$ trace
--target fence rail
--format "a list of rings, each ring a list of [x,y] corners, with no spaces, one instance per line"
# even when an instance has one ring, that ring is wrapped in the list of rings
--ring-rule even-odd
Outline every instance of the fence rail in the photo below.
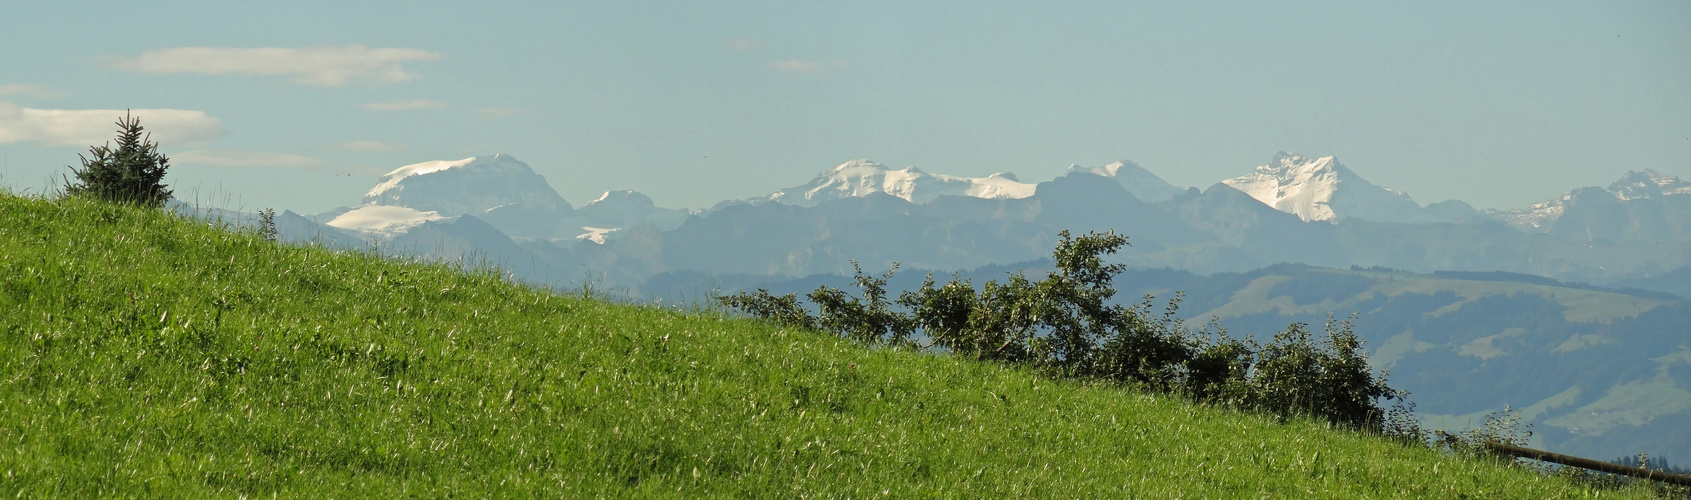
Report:
[[[1691,476],[1670,473],[1662,471],[1621,465],[1505,444],[1488,442],[1484,445],[1493,452],[1604,472],[1635,477],[1684,486],[1691,486]]]

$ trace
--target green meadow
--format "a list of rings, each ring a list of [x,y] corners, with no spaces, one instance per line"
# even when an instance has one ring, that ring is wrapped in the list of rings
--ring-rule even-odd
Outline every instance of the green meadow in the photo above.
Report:
[[[494,271],[270,242],[257,233],[147,210],[70,198],[47,200],[0,194],[0,469],[0,495],[30,497],[702,497],[1186,498],[1289,497],[1580,498],[1649,496],[1644,490],[1604,490],[1488,460],[1453,456],[1307,420],[1286,421],[1103,384],[1052,380],[1025,369],[891,349],[872,349],[830,336],[729,317],[721,312],[620,304],[579,292],[559,292],[509,282]]]

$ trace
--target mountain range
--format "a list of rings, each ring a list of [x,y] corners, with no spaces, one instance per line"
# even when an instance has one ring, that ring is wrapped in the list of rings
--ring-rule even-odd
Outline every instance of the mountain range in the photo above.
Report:
[[[337,241],[362,241],[448,259],[437,248],[475,249],[520,248],[517,254],[496,257],[528,261],[559,274],[633,289],[655,273],[688,270],[710,273],[756,273],[791,277],[849,271],[853,260],[874,268],[898,262],[929,269],[968,269],[1042,257],[1061,231],[1115,230],[1130,236],[1133,245],[1121,256],[1129,266],[1174,268],[1203,273],[1244,271],[1282,262],[1339,268],[1381,266],[1420,272],[1440,270],[1502,271],[1691,295],[1682,277],[1691,263],[1691,183],[1652,171],[1631,172],[1607,188],[1583,187],[1524,209],[1479,211],[1461,200],[1420,205],[1406,193],[1374,185],[1332,157],[1313,158],[1283,152],[1245,174],[1201,189],[1174,186],[1129,160],[1092,168],[1072,166],[1062,177],[1030,184],[1007,172],[979,178],[932,174],[913,167],[895,169],[867,160],[853,160],[821,172],[809,182],[750,199],[726,200],[706,209],[661,209],[646,195],[630,191],[609,192],[577,209],[562,198],[527,165],[505,154],[403,166],[382,177],[358,205],[314,215],[295,237],[332,234]],[[484,241],[452,231],[466,217],[495,228],[505,241]]]

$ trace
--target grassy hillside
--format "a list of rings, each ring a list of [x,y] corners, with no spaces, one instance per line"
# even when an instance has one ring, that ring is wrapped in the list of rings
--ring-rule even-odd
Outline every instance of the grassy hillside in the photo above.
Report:
[[[1482,461],[1462,460],[1301,421],[1287,423],[1106,387],[1050,382],[1023,371],[929,355],[864,349],[833,338],[717,316],[611,304],[512,285],[493,275],[288,245],[146,211],[68,200],[48,202],[0,195],[0,443],[0,493],[30,496],[492,496],[537,495],[1082,497],[1397,496],[1553,498],[1603,492]]]
[[[1610,291],[1576,288],[1567,286],[1492,280],[1457,279],[1425,274],[1395,271],[1322,269],[1303,266],[1284,266],[1256,278],[1233,294],[1226,303],[1196,316],[1226,318],[1271,312],[1281,315],[1324,314],[1382,298],[1395,298],[1408,294],[1430,295],[1445,292],[1453,293],[1459,299],[1427,314],[1439,316],[1473,303],[1487,296],[1532,295],[1544,297],[1560,306],[1564,321],[1578,323],[1604,322],[1638,316],[1655,308],[1679,301],[1672,298],[1636,296]]]
[[[1534,446],[1581,456],[1630,456],[1643,452],[1681,463],[1691,454],[1691,302],[1662,294],[1616,291],[1504,273],[1415,273],[1385,270],[1342,270],[1283,264],[1244,274],[1199,276],[1158,270],[1126,274],[1124,295],[1180,289],[1190,291],[1193,319],[1216,317],[1233,332],[1265,332],[1295,321],[1319,323],[1331,312],[1341,316],[1358,313],[1357,332],[1368,337],[1373,366],[1389,370],[1394,387],[1410,390],[1429,427],[1452,429],[1476,426],[1484,414],[1510,404],[1535,425]],[[1546,283],[1514,281],[1535,278]]]

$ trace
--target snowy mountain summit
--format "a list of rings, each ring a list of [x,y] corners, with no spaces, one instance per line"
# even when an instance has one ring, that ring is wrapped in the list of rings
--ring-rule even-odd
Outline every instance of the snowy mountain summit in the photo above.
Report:
[[[453,161],[431,161],[400,167],[383,176],[378,184],[363,197],[366,205],[402,206],[421,211],[433,211],[449,217],[467,214],[480,214],[494,208],[516,204],[538,209],[558,209],[568,207],[568,203],[526,164],[506,154],[496,154]]]
[[[1604,189],[1594,186],[1575,189],[1550,200],[1522,209],[1488,211],[1489,215],[1527,232],[1545,232],[1584,241],[1602,240],[1615,241],[1646,241],[1662,239],[1680,241],[1691,238],[1691,183],[1674,176],[1648,169],[1641,171],[1630,171]]]
[[[1221,181],[1280,211],[1295,214],[1306,221],[1331,221],[1346,217],[1389,222],[1430,222],[1431,214],[1427,213],[1405,193],[1369,183],[1332,157],[1311,158],[1281,151],[1266,165],[1258,166],[1251,174]]]
[[[403,166],[384,175],[378,184],[364,196],[362,205],[337,216],[326,225],[381,237],[390,237],[426,222],[465,215],[481,215],[500,207],[520,207],[544,211],[569,210],[569,205],[537,174],[526,164],[508,155],[497,154],[452,161],[431,161]]]
[[[1691,182],[1683,180],[1676,176],[1661,173],[1652,169],[1646,169],[1642,171],[1630,171],[1621,178],[1609,186],[1608,191],[1615,194],[1619,200],[1628,200],[1686,194],[1691,196]]]
[[[989,199],[1020,199],[1034,195],[1035,185],[1020,182],[1012,173],[998,173],[982,178],[975,178],[926,173],[915,167],[894,170],[876,162],[860,159],[847,162],[822,172],[807,184],[780,190],[756,201],[770,201],[799,206],[813,206],[824,201],[883,193],[915,203],[925,203],[943,195],[955,195]]]
[[[586,219],[592,224],[610,228],[629,228],[643,224],[651,224],[660,230],[670,230],[676,228],[689,216],[699,212],[685,209],[670,209],[657,207],[652,199],[646,195],[630,190],[606,191],[597,199],[584,205],[577,211],[577,215]]]
[[[1691,183],[1674,176],[1647,169],[1643,171],[1629,171],[1606,189],[1591,187],[1573,190],[1548,201],[1534,204],[1524,209],[1502,210],[1490,210],[1490,215],[1526,231],[1544,231],[1561,218],[1572,204],[1576,204],[1576,198],[1588,205],[1613,201],[1623,203],[1638,200],[1654,200],[1676,195],[1691,195]]]
[[[1133,197],[1146,202],[1159,202],[1171,200],[1184,190],[1165,181],[1132,161],[1122,160],[1097,168],[1086,168],[1075,165],[1070,166],[1067,173],[1083,172],[1117,180]]]

